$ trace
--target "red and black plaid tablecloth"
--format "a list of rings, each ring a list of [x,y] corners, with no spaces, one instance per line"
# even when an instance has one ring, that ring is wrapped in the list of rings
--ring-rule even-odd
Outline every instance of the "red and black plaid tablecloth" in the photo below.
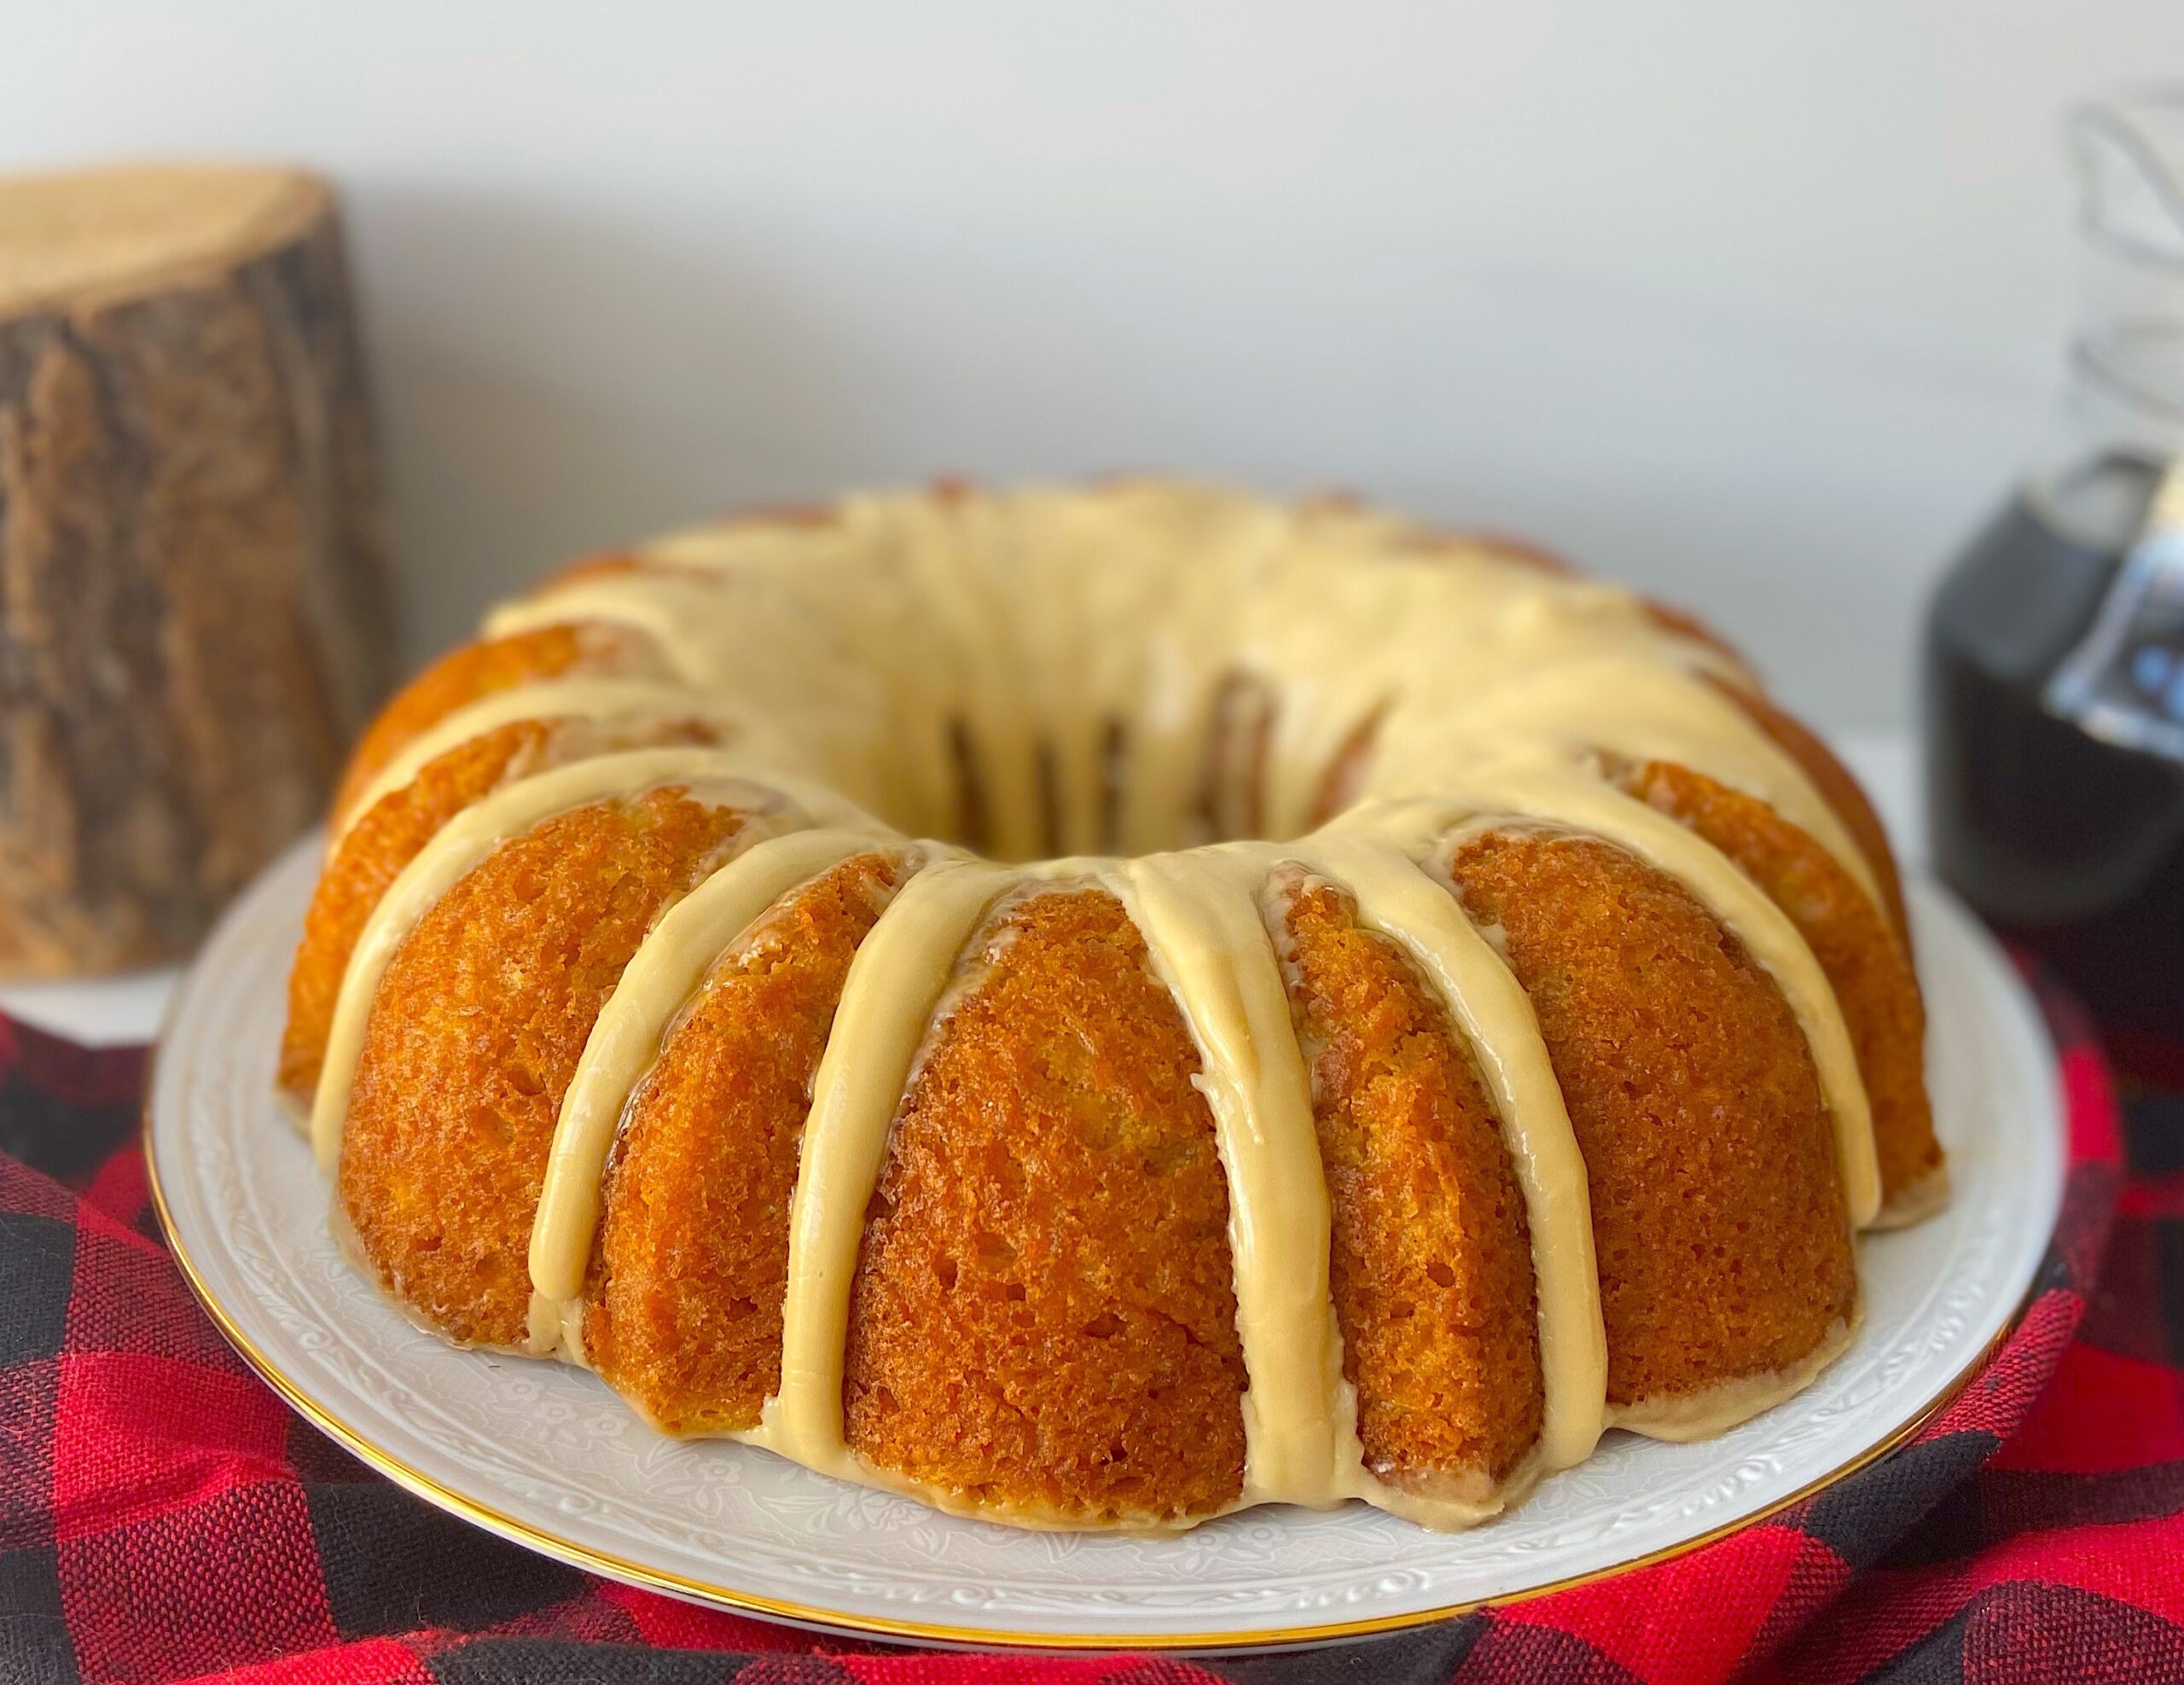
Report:
[[[1908,1447],[1769,1521],[1656,1567],[1392,1637],[1316,1652],[1225,1659],[954,1655],[822,1639],[595,1580],[470,1529],[374,1476],[288,1411],[223,1344],[177,1276],[149,1211],[136,1129],[142,1054],[86,1052],[0,1019],[0,1681],[166,1681],[214,1675],[255,1682],[741,1681],[741,1685],[998,1685],[1024,1682],[1299,1682],[1793,1680],[2184,1679],[2184,1093],[2134,1091],[2119,1111],[2086,1026],[2050,1000],[2071,1103],[2074,1159],[2062,1229],[2024,1322],[1979,1378]]]

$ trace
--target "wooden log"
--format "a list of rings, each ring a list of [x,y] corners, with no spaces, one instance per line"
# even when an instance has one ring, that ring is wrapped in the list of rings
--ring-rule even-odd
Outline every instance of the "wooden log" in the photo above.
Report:
[[[231,894],[322,811],[341,756],[391,678],[393,625],[376,457],[334,200],[323,183],[293,171],[174,166],[0,179],[0,974],[54,976],[108,971],[181,956]]]

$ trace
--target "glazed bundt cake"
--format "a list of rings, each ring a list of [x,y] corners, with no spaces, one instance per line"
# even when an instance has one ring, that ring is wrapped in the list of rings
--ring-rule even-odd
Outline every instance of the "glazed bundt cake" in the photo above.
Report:
[[[406,1311],[451,1340],[584,1363],[664,1432],[736,1436],[822,1472],[1026,1525],[1176,1527],[1259,1502],[1368,1502],[1438,1527],[1491,1516],[1617,1426],[1670,1438],[1712,1433],[1792,1395],[1844,1346],[1860,1316],[1855,1231],[1920,1216],[1946,1188],[1923,1084],[1921,1003],[1888,846],[1856,784],[1701,628],[1515,544],[1449,537],[1335,499],[1290,506],[1205,487],[1136,480],[1088,489],[882,495],[692,531],[552,576],[396,697],[355,752],[295,968],[278,1080],[305,1109],[347,1243]]]

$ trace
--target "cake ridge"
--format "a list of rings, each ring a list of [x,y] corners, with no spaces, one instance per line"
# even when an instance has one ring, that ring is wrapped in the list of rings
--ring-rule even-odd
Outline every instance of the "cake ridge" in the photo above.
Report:
[[[560,1110],[531,1236],[529,1263],[544,1356],[581,1296],[599,1211],[599,1191],[613,1132],[677,1012],[700,985],[714,960],[784,896],[874,845],[871,834],[855,830],[800,829],[761,838],[743,848],[662,915],[622,975],[590,1037]]]

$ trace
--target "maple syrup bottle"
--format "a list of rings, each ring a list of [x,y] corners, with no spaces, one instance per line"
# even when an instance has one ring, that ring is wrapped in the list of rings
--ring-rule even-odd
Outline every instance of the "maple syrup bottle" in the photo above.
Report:
[[[2184,1042],[2184,100],[2173,96],[2092,106],[2073,117],[2067,131],[2084,187],[2088,299],[2074,353],[2066,432],[2059,447],[1970,545],[1945,578],[1931,607],[1926,648],[1925,717],[1932,846],[1941,874],[2001,933],[2033,948],[2069,981],[2108,1026]]]

